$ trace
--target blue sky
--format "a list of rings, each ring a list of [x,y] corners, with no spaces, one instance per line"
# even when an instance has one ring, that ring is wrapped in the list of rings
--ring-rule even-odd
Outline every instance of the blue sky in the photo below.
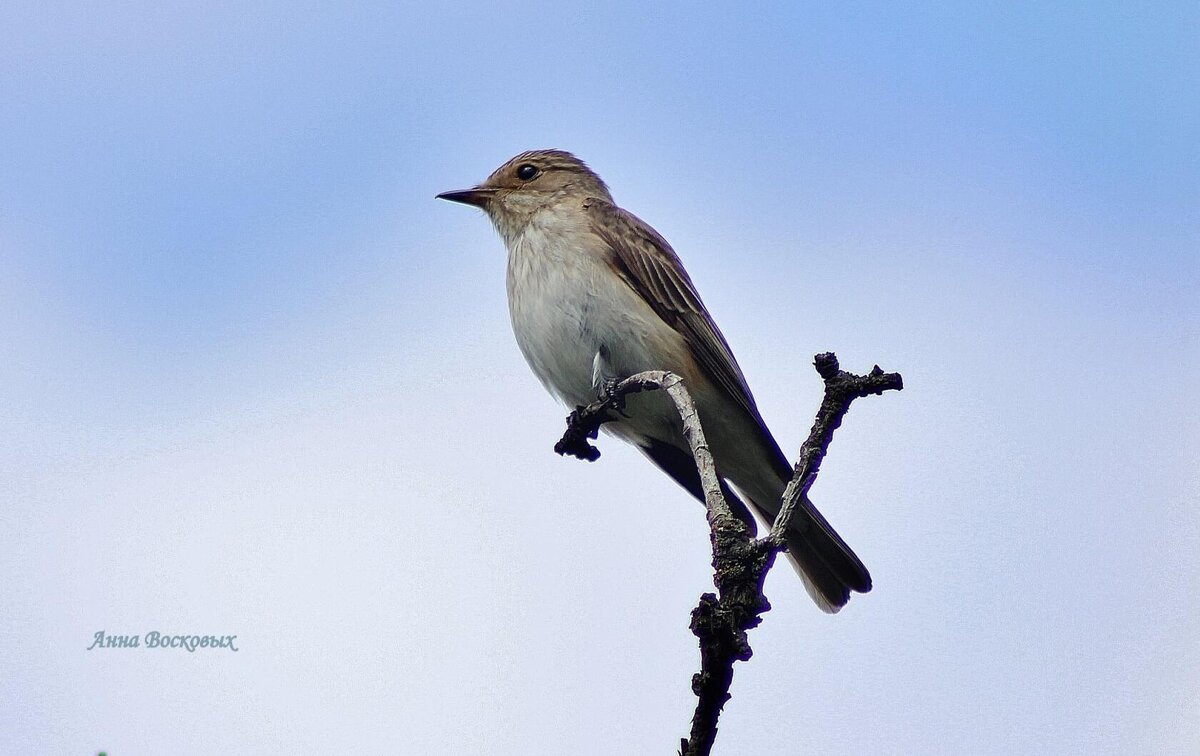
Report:
[[[1200,12],[1193,4],[863,4],[841,9],[792,4],[706,9],[690,4],[123,4],[12,3],[0,17],[0,575],[0,744],[6,752],[292,752],[305,749],[415,753],[669,753],[687,727],[696,654],[686,617],[709,578],[702,511],[634,453],[609,440],[596,466],[552,455],[563,413],[529,374],[511,337],[504,298],[502,245],[482,215],[432,198],[479,181],[515,152],[542,146],[574,150],[606,178],[618,200],[672,240],[721,326],[783,448],[794,454],[820,397],[810,355],[832,349],[855,371],[877,363],[906,375],[905,392],[854,406],[813,496],[874,573],[876,589],[833,618],[818,613],[786,570],[767,581],[774,609],[751,637],[756,658],[740,667],[718,742],[718,753],[1195,753],[1200,735],[1200,405],[1193,383],[1200,359]],[[239,634],[238,654],[85,649],[97,631]]]

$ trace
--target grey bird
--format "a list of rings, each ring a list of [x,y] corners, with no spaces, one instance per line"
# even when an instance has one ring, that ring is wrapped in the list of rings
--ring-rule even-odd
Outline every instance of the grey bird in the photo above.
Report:
[[[525,360],[548,390],[571,408],[591,402],[606,384],[646,370],[668,370],[681,376],[693,396],[721,478],[733,484],[760,516],[770,524],[779,510],[782,493],[793,471],[758,411],[744,375],[674,250],[651,226],[615,204],[606,184],[576,156],[561,150],[535,150],[516,155],[474,188],[438,194],[439,198],[479,207],[487,213],[508,249],[507,292],[513,330]],[[865,566],[807,498],[787,533],[788,554],[811,597],[823,611],[836,612],[847,603],[851,592],[869,592],[872,580]],[[624,416],[603,429],[632,444],[696,498],[704,501],[699,476],[673,404],[660,391],[630,396]],[[731,505],[754,532],[754,519],[743,502],[725,485]]]

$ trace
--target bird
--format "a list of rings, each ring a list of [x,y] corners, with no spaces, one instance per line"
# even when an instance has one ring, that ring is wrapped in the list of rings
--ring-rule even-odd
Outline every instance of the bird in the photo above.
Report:
[[[506,161],[483,182],[469,189],[443,192],[437,198],[483,209],[507,248],[506,283],[510,318],[517,344],[533,372],[549,392],[569,407],[588,405],[611,383],[642,371],[665,370],[679,375],[694,399],[728,501],[740,518],[755,532],[754,512],[772,524],[793,470],[763,420],[740,367],[675,251],[654,228],[616,204],[606,183],[577,156],[557,148],[525,151]],[[872,584],[867,568],[806,496],[786,532],[787,554],[817,607],[834,614],[848,602],[851,592],[868,593]],[[677,411],[661,391],[630,395],[621,416],[603,426],[605,431],[633,445],[696,499],[705,500],[700,478]],[[729,489],[730,482],[746,502]]]

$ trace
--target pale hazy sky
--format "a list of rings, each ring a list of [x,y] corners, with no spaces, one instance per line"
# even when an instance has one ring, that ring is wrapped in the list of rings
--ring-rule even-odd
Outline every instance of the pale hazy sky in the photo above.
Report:
[[[511,336],[504,297],[502,245],[481,213],[432,199],[438,191],[466,187],[524,148],[565,147],[591,163],[622,203],[671,239],[727,336],[781,445],[794,455],[820,397],[811,354],[832,349],[856,372],[876,364],[905,374],[905,392],[855,404],[812,495],[873,572],[876,589],[833,618],[819,613],[787,569],[767,581],[773,609],[751,636],[755,659],[739,666],[717,744],[719,754],[1192,754],[1200,752],[1200,18],[1197,4],[1059,3],[704,6],[627,4],[7,3],[0,10],[0,745],[2,753],[671,754],[688,727],[697,654],[687,615],[710,581],[703,510],[632,451],[606,440],[593,466],[553,455],[564,415],[527,370]],[[238,635],[238,650],[86,649],[98,632]]]

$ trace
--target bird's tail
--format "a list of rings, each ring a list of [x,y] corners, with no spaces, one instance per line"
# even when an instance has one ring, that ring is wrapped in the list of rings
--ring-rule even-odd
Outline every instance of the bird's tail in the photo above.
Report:
[[[795,514],[786,535],[789,560],[800,576],[808,593],[823,611],[835,613],[848,602],[851,592],[865,593],[871,590],[872,584],[869,572],[860,560],[805,496]],[[754,506],[769,524],[774,520],[774,513],[756,502]]]

